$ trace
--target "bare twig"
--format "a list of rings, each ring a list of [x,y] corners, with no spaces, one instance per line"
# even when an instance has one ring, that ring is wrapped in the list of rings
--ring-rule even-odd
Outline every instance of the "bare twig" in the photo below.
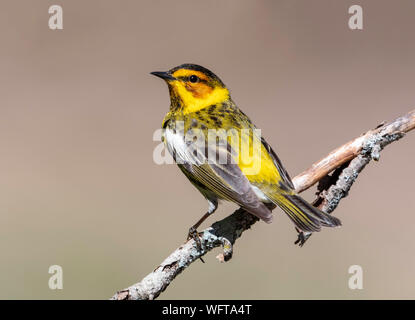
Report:
[[[415,128],[415,109],[407,114],[387,124],[382,124],[372,130],[332,151],[328,156],[313,164],[310,168],[294,178],[293,182],[298,192],[302,192],[320,181],[318,197],[314,204],[327,213],[333,212],[342,198],[346,197],[352,185],[366,165],[372,160],[378,160],[382,149],[387,145],[403,137],[405,133]],[[157,297],[165,290],[172,280],[192,263],[217,246],[223,246],[223,252],[217,257],[221,262],[229,260],[232,256],[233,250],[232,246],[245,230],[249,229],[258,219],[242,209],[238,209],[231,215],[220,221],[216,222],[210,227],[201,232],[201,249],[198,250],[193,238],[182,245],[171,254],[152,272],[141,281],[115,294],[111,299],[118,300],[130,300],[153,299]],[[300,231],[299,240],[301,246],[309,238],[310,234],[304,234]]]
[[[336,168],[358,156],[363,148],[374,150],[374,155],[379,154],[379,148],[381,149],[388,144],[384,139],[388,140],[391,135],[408,132],[415,128],[415,109],[407,114],[387,124],[383,123],[373,130],[367,132],[361,136],[345,144],[331,152],[330,154],[312,165],[309,169],[303,172],[294,178],[293,181],[297,191],[301,192],[309,188]]]

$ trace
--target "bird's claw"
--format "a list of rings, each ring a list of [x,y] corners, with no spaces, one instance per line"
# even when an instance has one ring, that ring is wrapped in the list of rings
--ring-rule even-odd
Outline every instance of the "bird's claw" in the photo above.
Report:
[[[298,231],[298,237],[296,241],[293,243],[297,245],[298,244],[301,248],[313,233],[306,232],[306,233],[302,231],[297,228],[296,229],[297,233]]]
[[[202,248],[200,239],[199,234],[196,229],[197,228],[191,227],[189,230],[187,238],[187,240],[193,239],[195,241],[198,251],[201,251]]]
[[[197,228],[191,227],[189,230],[187,238],[187,241],[191,239],[192,239],[195,241],[197,250],[200,251],[202,251],[202,248],[199,234],[196,229]],[[205,263],[205,262],[202,257],[200,257],[198,258],[202,261],[201,262]]]

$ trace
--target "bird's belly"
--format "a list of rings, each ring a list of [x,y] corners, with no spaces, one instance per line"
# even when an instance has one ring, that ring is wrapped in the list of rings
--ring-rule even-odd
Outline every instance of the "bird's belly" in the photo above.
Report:
[[[254,153],[248,160],[240,157],[239,162],[239,166],[241,170],[248,179],[251,184],[255,184],[278,185],[278,182],[281,181],[281,177],[272,159],[263,147],[259,152]]]

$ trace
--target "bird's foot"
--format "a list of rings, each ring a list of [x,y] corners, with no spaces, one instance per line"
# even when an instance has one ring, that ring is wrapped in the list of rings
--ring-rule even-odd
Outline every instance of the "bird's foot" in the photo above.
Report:
[[[188,232],[187,240],[193,239],[195,242],[198,250],[199,252],[202,248],[200,239],[199,234],[196,229],[195,227],[191,227]]]
[[[202,251],[202,248],[200,239],[200,235],[197,231],[195,227],[191,227],[189,230],[187,238],[187,241],[191,239],[192,239],[195,241],[197,250],[200,251]],[[201,256],[200,258],[201,262],[205,263]]]
[[[296,231],[298,232],[298,237],[296,241],[293,243],[297,245],[297,244],[301,247],[302,247],[312,234],[311,232],[306,232],[302,231],[297,228],[296,227]]]

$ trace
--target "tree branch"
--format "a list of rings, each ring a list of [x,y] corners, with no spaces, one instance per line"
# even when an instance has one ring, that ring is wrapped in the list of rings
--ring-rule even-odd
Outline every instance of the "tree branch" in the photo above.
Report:
[[[330,213],[334,211],[342,198],[346,197],[351,187],[356,180],[359,174],[371,160],[379,160],[381,150],[387,145],[403,137],[405,133],[415,128],[415,110],[387,124],[383,123],[376,128],[341,146],[319,161],[315,163],[307,170],[297,176],[292,180],[298,193],[309,188],[318,182],[318,197],[313,204],[325,212]],[[233,245],[243,232],[251,227],[259,219],[242,209],[238,209],[231,215],[220,221],[216,222],[200,233],[201,241],[201,247],[199,251],[193,239],[189,240],[178,248],[171,254],[152,272],[139,282],[127,288],[116,293],[111,299],[118,300],[132,300],[155,299],[167,288],[171,281],[192,263],[202,257],[215,247],[222,246],[224,252],[216,257],[222,262],[227,261],[233,256]],[[302,245],[311,235],[299,231],[299,238],[296,243]]]

